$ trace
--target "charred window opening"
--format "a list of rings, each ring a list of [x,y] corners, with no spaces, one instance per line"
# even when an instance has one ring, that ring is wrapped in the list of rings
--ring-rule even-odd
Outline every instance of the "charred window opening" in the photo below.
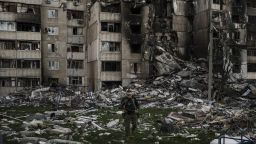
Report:
[[[120,81],[102,81],[102,88],[105,89],[112,89],[120,86],[121,84],[122,86],[122,82]]]
[[[67,78],[69,78],[69,85],[82,85],[83,83],[83,77],[75,76],[71,76]]]
[[[139,7],[134,7],[136,8],[131,8],[130,10],[132,15],[133,14],[141,14],[141,8]]]
[[[131,32],[134,34],[141,34],[141,25],[130,25]]]
[[[224,1],[222,0],[213,0],[213,4],[224,4]]]
[[[231,58],[233,65],[232,69],[234,73],[240,73],[241,71],[241,63],[240,59],[241,55],[241,52],[239,48],[233,48],[232,51],[232,60]]]
[[[19,42],[18,43],[18,49],[21,50],[40,50],[40,43],[38,42],[33,42],[25,41],[21,41]]]
[[[35,87],[40,85],[40,78],[18,78],[17,82],[18,80],[18,86],[21,87]]]
[[[59,83],[59,79],[57,78],[48,78],[48,84],[51,86],[55,86]]]
[[[247,66],[247,71],[250,72],[256,72],[256,64],[252,63],[248,63]]]
[[[40,60],[17,60],[17,68],[24,69],[39,69],[40,67]]]
[[[22,23],[18,22],[17,25],[17,31],[21,31],[34,32],[40,32],[40,25],[31,23]]]
[[[16,49],[15,45],[15,41],[9,41],[1,40],[0,43],[0,49],[5,50],[15,50]]]
[[[131,53],[141,53],[141,44],[132,44],[130,45],[131,49]]]
[[[105,72],[109,71],[110,72],[121,71],[121,62],[115,61],[102,61],[102,71],[107,71]]]
[[[4,2],[0,2],[0,12],[17,12],[17,7],[15,3]]]
[[[67,52],[83,52],[83,45],[71,45],[67,50]]]
[[[101,6],[101,12],[105,12],[116,13],[120,13],[121,11],[121,7],[120,3],[113,4],[109,3],[102,3]]]
[[[105,22],[101,22],[101,31],[116,32],[121,32],[121,24],[119,23],[115,23]]]
[[[84,15],[83,11],[78,11],[68,10],[67,12],[67,16],[68,20],[77,19],[83,19]]]
[[[219,38],[219,32],[215,30],[213,30],[213,35],[212,33],[213,37],[214,38]]]
[[[0,59],[0,68],[16,68],[16,60],[10,59]]]
[[[68,60],[67,64],[68,62],[67,68],[70,69],[83,69],[84,65],[83,67],[84,63],[84,61],[82,60]]]
[[[48,44],[48,52],[57,52],[57,48],[55,44]]]
[[[31,5],[20,3],[18,4],[17,5],[17,13],[24,13],[28,14],[39,15],[40,13],[40,6],[35,5]]]
[[[240,33],[241,32],[237,31],[235,33],[234,31],[233,38],[235,40],[240,40]]]
[[[103,41],[102,44],[102,51],[108,51],[113,52],[120,51],[121,48],[119,47],[121,47],[120,44],[121,46],[120,42],[111,42]]]

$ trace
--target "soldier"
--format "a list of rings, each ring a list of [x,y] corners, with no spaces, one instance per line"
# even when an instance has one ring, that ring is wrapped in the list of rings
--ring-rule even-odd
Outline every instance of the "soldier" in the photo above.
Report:
[[[139,105],[136,99],[131,91],[128,91],[126,97],[123,98],[121,102],[121,108],[123,109],[124,113],[123,112],[124,122],[126,136],[128,136],[136,130],[137,126],[137,121],[138,115],[137,110],[139,109]],[[130,124],[132,124],[132,128],[131,129]]]

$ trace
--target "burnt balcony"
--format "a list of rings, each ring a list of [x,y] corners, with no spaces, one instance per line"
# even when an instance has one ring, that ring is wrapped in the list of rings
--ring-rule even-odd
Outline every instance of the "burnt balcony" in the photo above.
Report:
[[[254,24],[248,23],[247,26],[247,31],[252,32],[256,32],[256,28],[255,30],[256,24]]]
[[[131,44],[141,44],[143,40],[143,38],[142,34],[129,34],[128,38]]]
[[[40,24],[41,22],[41,18],[39,14],[24,13],[17,13],[16,20],[18,22],[26,22]]]
[[[142,22],[142,16],[137,14],[129,14],[127,17],[127,21],[129,21],[130,25],[140,25]]]

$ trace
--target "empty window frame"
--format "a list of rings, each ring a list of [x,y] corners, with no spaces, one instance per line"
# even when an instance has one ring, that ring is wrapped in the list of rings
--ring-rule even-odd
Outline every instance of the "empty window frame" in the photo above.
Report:
[[[132,44],[130,45],[131,49],[131,53],[141,53],[141,44]]]
[[[69,10],[67,12],[67,16],[68,20],[77,19],[83,19],[84,15],[83,11],[79,11]]]
[[[3,50],[15,50],[16,49],[15,42],[16,41],[12,41],[0,40],[0,49]]]
[[[58,35],[59,30],[58,27],[49,27],[44,30],[49,34],[47,35]]]
[[[135,62],[136,63],[131,63],[130,66],[130,73],[135,74],[141,73],[141,63]]]
[[[0,31],[16,31],[16,23],[14,22],[0,21]]]
[[[40,50],[40,43],[39,42],[35,42],[23,41],[19,41],[18,44],[18,50]]]
[[[114,42],[102,41],[102,48],[101,46],[102,51],[111,52],[118,52],[121,50],[120,46],[121,48],[120,44],[121,46],[120,42]]]
[[[17,68],[24,69],[40,69],[40,60],[17,60]]]
[[[16,85],[16,79],[15,78],[7,77],[0,77],[0,87],[15,87]]]
[[[122,85],[122,82],[120,81],[102,81],[102,88],[105,89],[112,89],[118,87]]]
[[[2,2],[0,2],[0,12],[17,12],[17,8],[16,3]]]
[[[84,65],[84,61],[82,60],[68,60],[67,63],[68,64],[67,67],[69,69],[83,69]]]
[[[36,87],[40,85],[40,78],[18,78],[17,81],[17,85],[20,87]]]
[[[72,28],[73,32],[73,35],[83,35],[83,28],[81,27],[74,27]]]
[[[53,52],[57,52],[57,48],[55,44],[48,44],[48,52],[53,53]]]
[[[247,71],[250,72],[256,72],[256,64],[252,63],[248,63],[247,66]]]
[[[83,45],[71,45],[71,46],[67,48],[67,52],[83,52]]]
[[[40,14],[40,6],[35,5],[31,5],[22,3],[18,3],[17,6],[17,13],[25,13],[29,14],[38,15]]]
[[[68,77],[69,81],[69,85],[82,85],[83,83],[83,77],[75,76],[72,76]]]
[[[101,31],[114,32],[121,32],[121,24],[119,23],[103,22],[101,22]]]
[[[59,61],[48,61],[48,69],[51,70],[59,70]]]
[[[0,59],[0,68],[16,68],[16,60],[12,59]]]
[[[32,32],[40,32],[40,25],[38,24],[28,23],[24,23],[18,22],[17,25],[17,31],[21,31]]]
[[[121,62],[117,61],[102,61],[102,71],[107,71],[105,72],[109,71],[110,72],[121,71]]]
[[[57,18],[58,16],[58,10],[48,10],[48,18]]]

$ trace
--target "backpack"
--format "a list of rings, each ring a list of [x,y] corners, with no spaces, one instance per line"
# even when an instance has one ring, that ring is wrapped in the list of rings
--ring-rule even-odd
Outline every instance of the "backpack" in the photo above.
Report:
[[[124,105],[124,109],[128,112],[133,112],[137,109],[134,101],[134,98],[131,99],[127,98],[126,100],[125,98]]]

